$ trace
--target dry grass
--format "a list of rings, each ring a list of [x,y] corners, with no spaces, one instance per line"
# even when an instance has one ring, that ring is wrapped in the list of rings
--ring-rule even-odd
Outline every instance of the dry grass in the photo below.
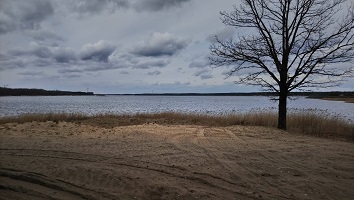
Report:
[[[39,122],[52,121],[56,122],[63,121],[71,122],[73,121],[82,120],[90,118],[90,117],[84,114],[76,113],[69,113],[71,114],[65,113],[55,113],[57,114],[52,113],[42,114],[37,113],[35,114],[25,114],[18,116],[10,117],[6,117],[0,118],[0,124],[11,123],[23,123],[35,121]]]
[[[304,134],[312,135],[316,136],[334,138],[343,138],[348,139],[354,141],[354,123],[351,123],[339,116],[328,115],[328,113],[317,111],[309,110],[305,111],[296,111],[290,114],[288,118],[288,130],[291,132],[298,132]]]
[[[276,127],[277,123],[277,114],[274,112],[264,110],[266,111],[257,111],[245,114],[240,114],[228,113],[217,115],[212,115],[193,113],[186,114],[186,113],[165,112],[161,113],[149,113],[151,114],[142,113],[130,115],[126,114],[121,115],[113,114],[99,114],[92,116],[77,113],[71,114],[62,113],[56,114],[29,114],[13,117],[0,118],[0,124],[9,123],[22,123],[35,121],[39,122],[48,121],[53,121],[57,122],[62,121],[81,123],[108,128],[119,126],[135,125],[147,123],[167,124],[168,125],[178,124],[189,125],[216,126],[248,125],[253,126],[257,126]],[[351,123],[343,119],[339,116],[328,115],[328,113],[322,112],[315,110],[294,110],[289,111],[288,120],[288,130],[289,132],[316,136],[321,137],[343,139],[354,141],[354,123]]]

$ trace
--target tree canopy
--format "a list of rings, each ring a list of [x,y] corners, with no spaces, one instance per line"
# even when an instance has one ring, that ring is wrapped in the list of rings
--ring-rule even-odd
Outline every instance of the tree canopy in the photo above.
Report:
[[[228,77],[236,77],[235,83],[259,86],[266,90],[275,91],[279,96],[279,128],[286,129],[286,101],[288,93],[296,89],[303,90],[336,86],[353,75],[354,42],[354,2],[345,0],[243,0],[241,6],[235,6],[232,12],[221,12],[221,18],[224,25],[236,28],[239,37],[223,41],[216,36],[216,43],[210,46],[211,55],[210,60],[212,65],[218,67],[229,67]]]

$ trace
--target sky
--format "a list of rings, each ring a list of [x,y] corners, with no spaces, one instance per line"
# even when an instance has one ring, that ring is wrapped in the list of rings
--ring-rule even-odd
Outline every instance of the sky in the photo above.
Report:
[[[233,84],[232,78],[225,79],[227,68],[214,68],[210,66],[208,58],[210,54],[209,47],[214,40],[215,35],[222,39],[228,39],[237,34],[237,30],[225,26],[220,19],[220,11],[233,11],[233,5],[239,5],[240,0],[224,0],[220,1],[210,0],[0,0],[0,85],[12,88],[41,88],[51,90],[90,91],[96,93],[161,93],[206,92],[258,92],[260,88]],[[330,90],[354,90],[354,80],[350,81],[341,86]]]

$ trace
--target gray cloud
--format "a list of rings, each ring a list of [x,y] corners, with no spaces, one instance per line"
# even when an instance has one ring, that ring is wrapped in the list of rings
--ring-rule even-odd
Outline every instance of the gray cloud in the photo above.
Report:
[[[75,67],[73,68],[66,68],[58,70],[59,73],[64,73],[62,74],[71,73],[79,73],[83,72],[83,69],[79,69]]]
[[[152,61],[147,60],[143,60],[141,61],[140,61],[136,64],[132,64],[132,67],[138,69],[148,69],[156,67],[161,68],[167,66],[170,62],[170,60],[150,60]]]
[[[182,92],[186,91],[195,92],[214,84],[220,85],[224,81],[220,75],[222,69],[211,69],[205,57],[209,55],[207,36],[222,30],[225,26],[220,22],[218,12],[229,8],[234,4],[233,0],[218,1],[208,0],[202,2],[189,0],[19,0],[0,0],[0,29],[6,34],[0,34],[0,84],[9,86],[49,88],[65,90],[75,90],[89,87],[95,92],[119,93],[125,91],[135,93],[144,92],[151,92],[151,84],[159,83],[153,91],[168,92],[172,91]],[[32,13],[28,20],[24,19],[25,13],[31,13],[31,5],[36,12]],[[215,80],[210,79],[214,74]],[[206,72],[199,72],[205,68]],[[110,42],[97,42],[103,40]],[[124,85],[129,89],[125,90]]]
[[[51,60],[47,58],[42,58],[47,56],[45,55],[41,55],[40,50],[36,49],[32,50],[25,51],[27,50],[22,50],[14,49],[16,50],[11,50],[9,51],[5,54],[1,54],[0,59],[0,70],[2,71],[11,69],[26,68],[33,67],[33,66],[37,67],[41,67],[45,66],[47,67],[52,65],[52,61]],[[42,57],[38,57],[34,54],[38,54]]]
[[[142,11],[155,12],[167,9],[174,7],[178,7],[185,3],[191,0],[88,0],[74,0],[69,4],[70,9],[81,16],[86,16],[92,14],[98,14],[103,12],[107,12],[114,13],[117,9],[126,8],[133,9],[139,12]]]
[[[0,34],[4,34],[13,31],[18,30],[35,29],[39,29],[42,21],[50,16],[54,13],[54,9],[51,1],[43,0],[33,0],[29,1],[13,0],[0,0]]]
[[[0,71],[8,70],[9,69],[24,68],[26,66],[24,62],[20,59],[17,58],[13,56],[8,56],[0,58]]]
[[[199,77],[204,80],[204,79],[208,79],[213,78],[213,75],[211,75],[211,71],[206,69],[201,69],[203,70],[200,70],[194,73],[193,75],[197,77]]]
[[[124,75],[131,74],[127,71],[120,71],[120,74],[126,74]]]
[[[203,74],[209,73],[209,70],[203,69],[204,70],[200,70],[194,73],[193,75],[195,76],[199,76]]]
[[[78,61],[73,64],[61,65],[64,67],[60,69],[59,68],[58,73],[65,74],[73,74],[87,72],[93,72],[109,70],[122,68],[124,68],[119,65],[112,63],[104,63],[106,62],[101,63],[97,64],[99,63],[88,61]]]
[[[227,27],[213,34],[210,35],[205,39],[211,43],[216,43],[216,39],[215,36],[217,36],[221,41],[225,41],[230,40],[232,39],[235,33],[236,32],[234,28],[230,27]]]
[[[76,53],[73,49],[66,47],[49,46],[41,45],[37,43],[33,43],[32,42],[31,47],[29,50],[17,49],[11,50],[10,49],[9,54],[16,57],[25,55],[29,56],[33,56],[44,59],[53,59],[57,62],[62,63],[66,63],[77,59]]]
[[[27,76],[34,76],[43,75],[43,72],[28,71],[24,71],[26,72],[20,72],[16,74]]]
[[[184,3],[191,1],[189,0],[139,0],[137,1],[136,1],[134,5],[133,5],[136,10],[141,11],[158,11],[166,9],[173,7],[180,6]]]
[[[102,40],[101,40],[96,43],[92,44],[85,44],[82,48],[80,54],[80,58],[83,60],[89,60],[99,62],[108,62],[108,57],[115,51],[115,47],[107,42]]]
[[[49,48],[45,46],[36,46],[34,49],[26,53],[31,54],[32,54],[40,58],[48,58],[52,56],[52,55]]]
[[[210,63],[208,59],[206,58],[204,59],[198,59],[194,60],[190,63],[189,68],[202,68],[209,67],[210,65]]]
[[[109,63],[103,63],[98,65],[96,64],[92,64],[89,66],[85,66],[84,70],[82,71],[88,71],[92,72],[108,70],[115,69],[123,68],[121,66]]]
[[[64,76],[64,77],[69,78],[78,78],[82,76],[78,74],[67,74],[65,75]]]
[[[30,66],[37,67],[49,67],[53,66],[53,62],[49,59],[41,58],[37,58],[39,59],[34,60],[31,62],[26,63],[26,68]]]
[[[150,75],[154,76],[162,74],[161,73],[161,72],[156,70],[156,71],[149,72],[145,75]]]
[[[51,45],[57,45],[58,42],[64,42],[64,39],[60,36],[54,33],[54,32],[42,30],[33,30],[28,33],[34,40],[40,43],[45,43]]]
[[[57,48],[53,48],[52,53],[55,60],[60,63],[68,63],[68,62],[77,60],[76,52],[73,49],[69,48],[59,47],[55,47]]]
[[[41,26],[41,22],[53,15],[55,11],[55,8],[52,3],[55,2],[59,5],[64,5],[64,7],[69,7],[70,12],[76,13],[80,16],[87,16],[93,14],[98,14],[104,12],[108,12],[112,13],[121,8],[129,8],[138,11],[145,11],[154,12],[182,5],[182,4],[191,0],[73,0],[68,3],[60,1],[36,0],[27,1],[17,0],[0,0],[0,34],[4,34],[16,30],[38,30]],[[42,36],[37,36],[37,40],[43,40]]]
[[[121,52],[117,50],[110,56],[110,63],[115,64],[125,68],[141,69],[160,68],[166,67],[166,66],[170,64],[172,58],[168,57],[148,57],[136,56],[132,54],[124,52]]]
[[[209,74],[204,74],[199,77],[203,80],[208,79],[214,78],[213,77],[213,75]]]
[[[114,12],[117,8],[124,8],[129,7],[129,1],[127,0],[73,0],[70,4],[69,3],[71,10],[77,13],[79,13],[79,15],[83,15],[96,14],[100,13],[104,11]]]
[[[177,53],[188,45],[189,41],[173,35],[169,33],[160,33],[156,32],[151,35],[149,39],[145,41],[140,43],[133,49],[131,53],[132,53],[139,56],[154,57],[165,56],[171,56]]]

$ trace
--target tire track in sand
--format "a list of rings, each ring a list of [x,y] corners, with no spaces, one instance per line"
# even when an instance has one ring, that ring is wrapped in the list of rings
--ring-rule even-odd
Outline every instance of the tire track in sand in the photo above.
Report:
[[[310,173],[311,169],[303,164],[299,164],[298,162],[295,162],[290,159],[285,159],[281,156],[277,156],[271,153],[264,151],[257,146],[253,143],[248,142],[243,138],[238,136],[230,130],[224,127],[224,132],[228,134],[232,140],[237,140],[239,144],[243,146],[243,148],[247,150],[251,150],[272,163],[277,164],[278,170],[284,173],[288,173],[293,174],[294,177],[306,177],[306,179],[316,179],[315,175]],[[295,194],[298,193],[304,193],[303,189],[296,188],[294,185],[288,184],[287,187],[287,191],[283,191],[282,193],[289,193],[290,191]],[[262,175],[258,178],[261,179],[265,182],[271,187],[276,188],[280,191],[276,184]],[[322,177],[322,179],[326,179],[327,182],[331,182],[335,180]],[[316,191],[323,196],[326,196],[326,194],[320,191]]]
[[[86,189],[82,187],[66,182],[55,179],[50,178],[42,174],[17,170],[2,168],[0,168],[0,189],[5,193],[12,195],[16,195],[16,193],[24,193],[33,198],[54,199],[95,199],[100,198],[107,199],[111,199],[115,196],[111,196],[94,191]]]
[[[267,185],[268,186],[268,191],[261,191],[281,198],[287,198],[288,195],[285,194],[277,188],[272,185],[267,181],[257,176],[256,176],[249,170],[226,157],[223,153],[210,143],[209,139],[204,135],[205,128],[199,128],[196,133],[198,141],[201,143],[201,147],[205,148],[210,154],[214,155],[215,159],[226,169],[227,169],[231,172],[237,177],[238,181],[242,183],[242,185],[249,185],[251,189],[252,187],[263,188],[262,183]],[[241,140],[232,134],[230,137],[236,140]],[[237,175],[242,173],[242,176]]]
[[[59,187],[55,186],[57,181],[67,180],[67,183],[73,184],[74,186],[93,193],[97,193],[99,191],[84,187],[86,186],[81,183],[91,176],[93,180],[100,181],[95,184],[87,183],[90,185],[94,185],[115,186],[111,184],[116,180],[110,180],[114,178],[111,174],[119,172],[113,169],[127,169],[127,171],[131,171],[150,174],[155,173],[162,174],[168,177],[176,178],[180,180],[188,180],[198,184],[206,185],[211,188],[216,188],[225,192],[233,194],[243,199],[252,199],[253,195],[248,192],[244,192],[248,189],[238,184],[219,177],[208,174],[194,172],[182,167],[176,166],[163,165],[158,163],[135,160],[134,159],[129,161],[120,158],[97,155],[83,154],[78,153],[53,150],[53,151],[48,150],[22,149],[21,150],[17,149],[11,152],[11,149],[7,149],[8,153],[7,156],[17,156],[25,158],[26,157],[32,157],[50,159],[54,161],[62,160],[63,163],[67,160],[71,162],[69,168],[62,166],[61,172],[56,173],[55,179],[39,179],[31,182],[53,182],[54,184],[50,185],[52,189],[58,189],[58,192],[70,190],[63,186]],[[80,166],[85,166],[84,162],[89,162],[91,166],[90,171],[83,168],[73,169],[76,165],[75,163],[80,163]],[[113,170],[110,175],[102,175],[106,172],[101,169]],[[21,173],[26,174],[32,174],[33,172],[18,171]],[[94,198],[87,196],[82,199],[97,199],[95,195]],[[38,174],[38,177],[46,176],[42,174]],[[78,195],[82,193],[76,190],[78,194],[74,193]],[[44,155],[40,155],[40,152],[45,153]],[[93,163],[97,167],[92,167]],[[100,169],[98,171],[92,169]],[[117,180],[122,182],[122,179]],[[27,151],[24,153],[20,151]],[[82,175],[84,171],[85,176]],[[103,180],[106,182],[101,182]]]

